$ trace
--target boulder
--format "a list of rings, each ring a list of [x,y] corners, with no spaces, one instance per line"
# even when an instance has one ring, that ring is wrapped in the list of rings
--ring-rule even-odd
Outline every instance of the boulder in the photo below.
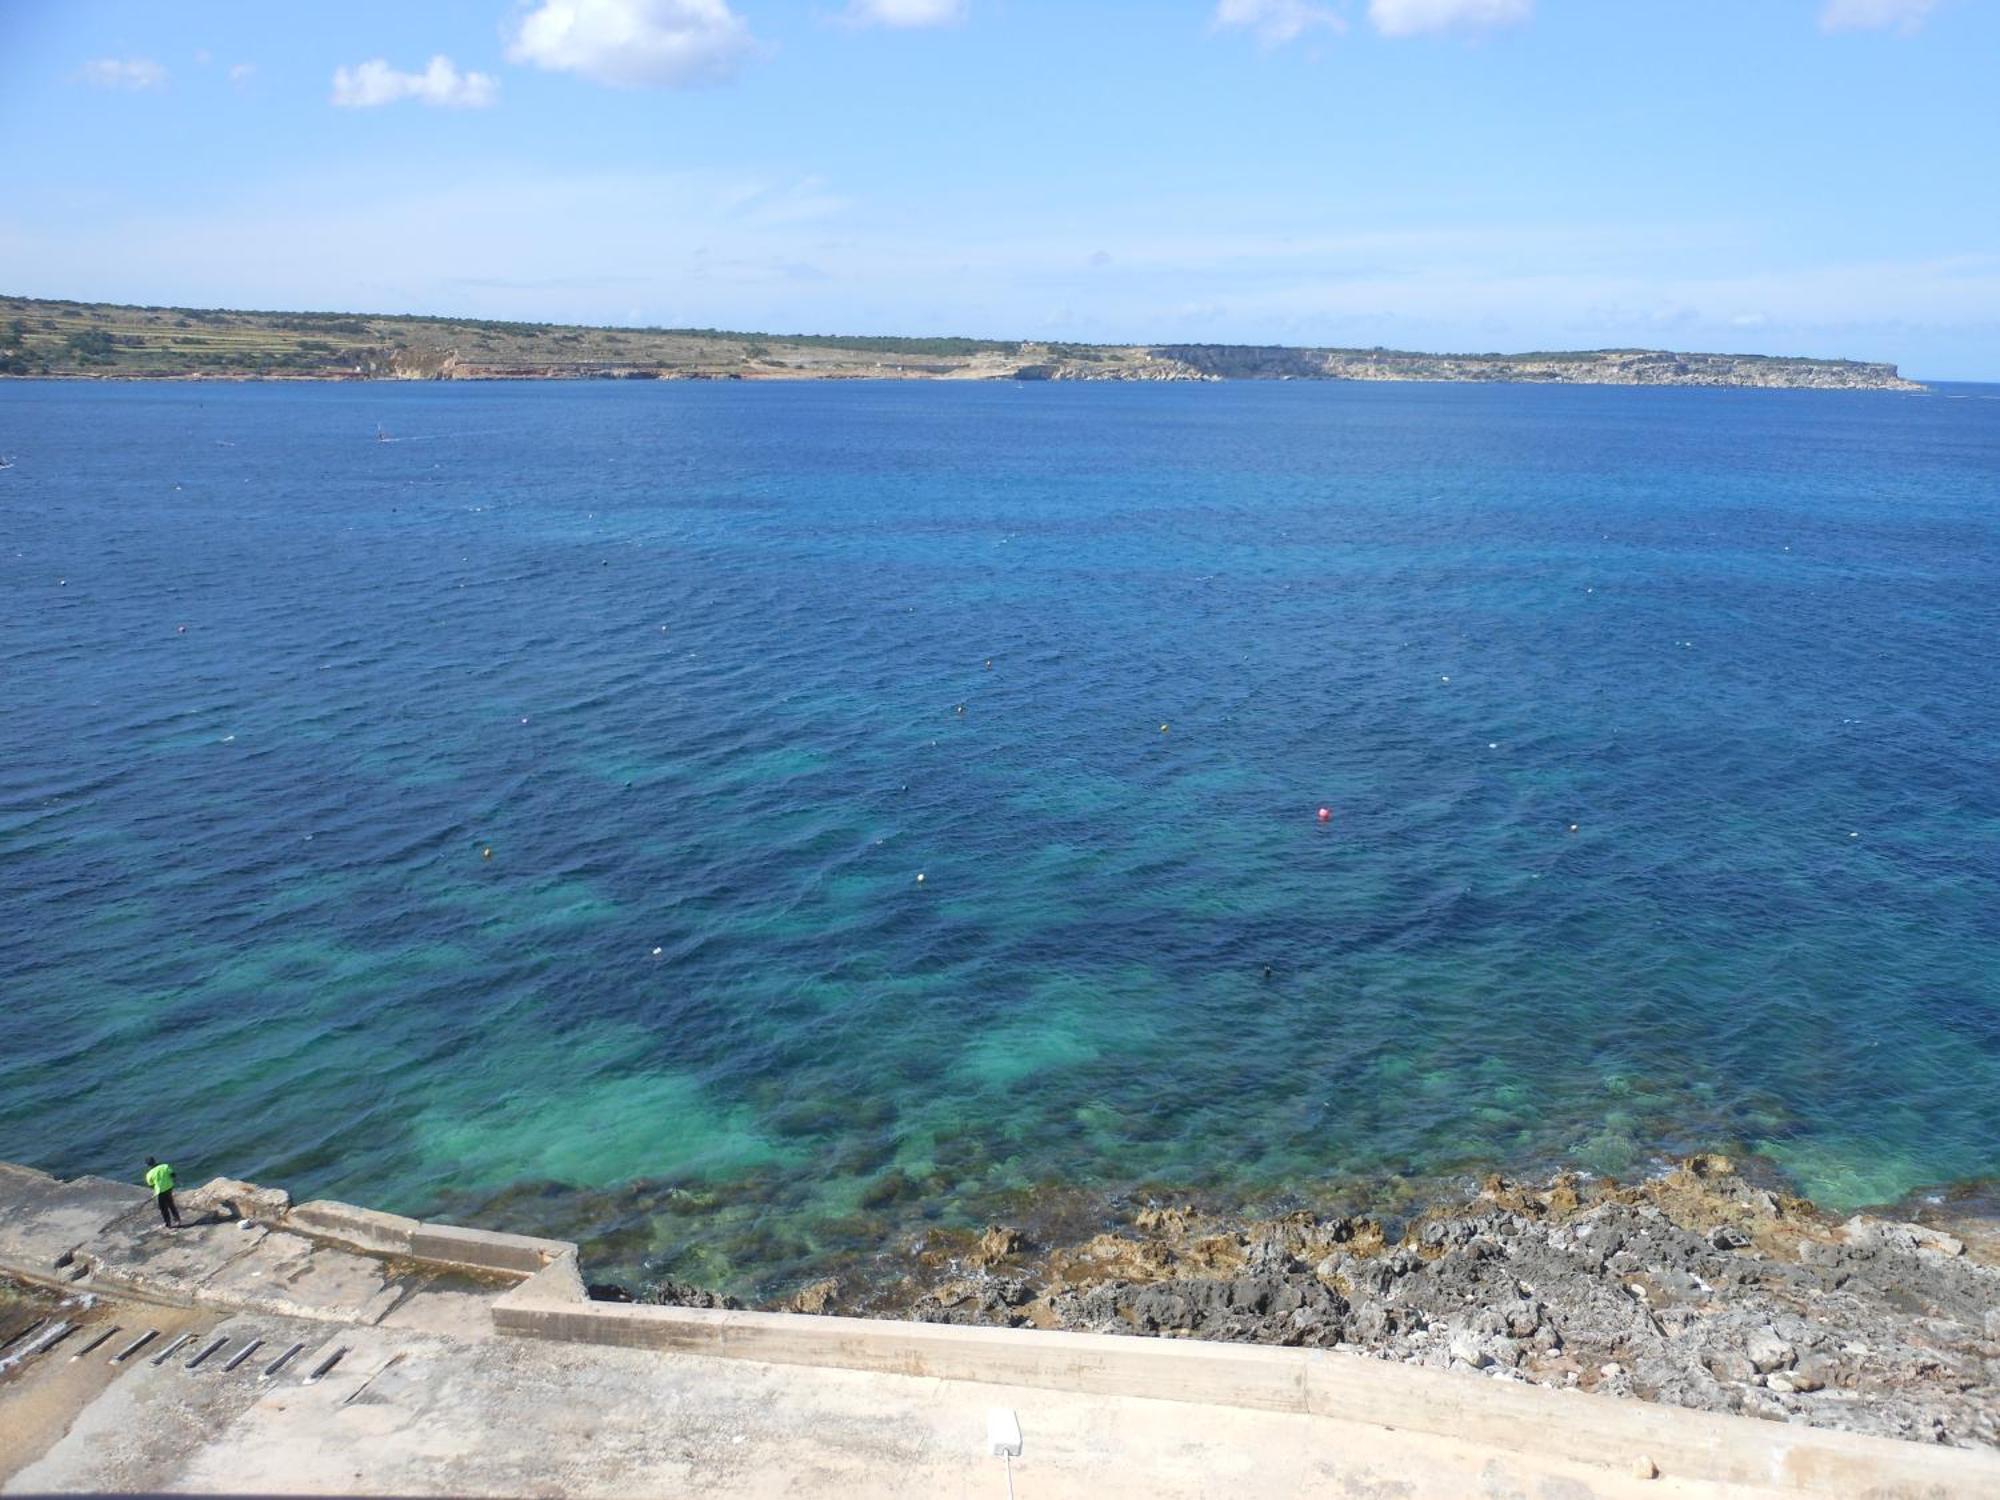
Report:
[[[1837,1232],[1844,1242],[1857,1248],[1877,1250],[1924,1251],[1955,1258],[1965,1253],[1965,1243],[1956,1237],[1920,1224],[1882,1220],[1866,1215],[1855,1215],[1842,1224]]]
[[[1796,1354],[1791,1344],[1778,1336],[1774,1330],[1767,1328],[1753,1333],[1746,1339],[1744,1352],[1756,1372],[1764,1374],[1788,1368],[1796,1361]]]
[[[289,1192],[281,1188],[267,1188],[236,1179],[217,1177],[184,1196],[181,1201],[184,1213],[212,1212],[223,1218],[274,1223],[289,1211],[292,1202]]]

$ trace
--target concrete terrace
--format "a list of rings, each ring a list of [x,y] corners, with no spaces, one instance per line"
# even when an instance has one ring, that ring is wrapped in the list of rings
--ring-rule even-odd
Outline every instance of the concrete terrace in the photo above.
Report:
[[[291,1205],[285,1193],[222,1179],[181,1197],[189,1229],[164,1232],[143,1187],[0,1165],[0,1271],[27,1289],[0,1301],[0,1491],[152,1491],[240,1493],[977,1496],[1539,1496],[1964,1496],[2000,1494],[2000,1457],[1517,1385],[1325,1351],[588,1302],[570,1244],[428,1224],[339,1204]],[[1019,1428],[1019,1456],[995,1456],[989,1428]]]

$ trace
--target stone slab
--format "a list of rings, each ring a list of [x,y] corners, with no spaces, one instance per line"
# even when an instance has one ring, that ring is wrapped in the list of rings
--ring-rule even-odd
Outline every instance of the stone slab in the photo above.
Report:
[[[245,1226],[238,1221],[189,1222],[179,1230],[166,1230],[148,1208],[147,1214],[135,1213],[104,1228],[77,1250],[77,1259],[89,1268],[89,1283],[93,1287],[178,1306],[195,1305],[199,1289],[235,1261],[252,1253],[271,1231],[260,1225]]]
[[[575,1246],[568,1242],[422,1222],[415,1233],[409,1253],[415,1258],[523,1275],[536,1274],[565,1253],[574,1252]]]
[[[67,1182],[31,1169],[0,1163],[0,1268],[30,1279],[54,1280],[79,1246],[119,1220],[142,1209],[151,1212],[151,1194],[143,1187],[87,1175]]]
[[[442,1335],[461,1340],[477,1340],[495,1337],[489,1308],[493,1299],[489,1293],[428,1286],[412,1291],[380,1320],[380,1327]]]
[[[380,1258],[324,1245],[293,1233],[274,1231],[262,1236],[249,1254],[235,1257],[195,1289],[195,1300],[204,1306],[366,1326],[380,1321],[412,1288],[412,1281],[392,1275],[389,1265]]]

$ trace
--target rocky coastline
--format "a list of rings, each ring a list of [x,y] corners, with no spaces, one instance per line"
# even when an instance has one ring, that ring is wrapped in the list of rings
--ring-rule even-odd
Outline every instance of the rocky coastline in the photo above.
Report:
[[[820,335],[520,323],[418,316],[147,307],[0,296],[0,378],[388,381],[543,380],[956,380],[1180,382],[1238,380],[1417,381],[1742,387],[1923,392],[1892,364],[1844,359],[1620,349],[1454,354],[1385,349],[1209,344],[1092,344],[1039,340]]]
[[[2000,1447],[2000,1222],[1974,1213],[1946,1215],[1951,1227],[1864,1215],[1837,1219],[1715,1155],[1694,1155],[1645,1183],[1626,1185],[1567,1172],[1532,1186],[1493,1177],[1460,1201],[1436,1205],[1404,1223],[1302,1212],[1236,1221],[1168,1202],[1137,1209],[1122,1226],[1071,1244],[1039,1244],[1005,1223],[975,1233],[933,1229],[911,1248],[906,1272],[895,1284],[849,1290],[832,1277],[802,1287],[781,1304],[786,1310],[1345,1349],[1389,1360],[1918,1441]],[[715,1292],[668,1281],[645,1287],[639,1300],[713,1307],[737,1305]]]

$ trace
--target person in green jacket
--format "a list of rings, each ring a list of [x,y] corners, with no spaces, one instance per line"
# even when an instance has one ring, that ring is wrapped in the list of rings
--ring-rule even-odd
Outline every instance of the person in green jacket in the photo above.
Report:
[[[174,1178],[171,1166],[148,1156],[145,1183],[154,1193],[164,1226],[170,1230],[184,1226],[173,1196]]]

